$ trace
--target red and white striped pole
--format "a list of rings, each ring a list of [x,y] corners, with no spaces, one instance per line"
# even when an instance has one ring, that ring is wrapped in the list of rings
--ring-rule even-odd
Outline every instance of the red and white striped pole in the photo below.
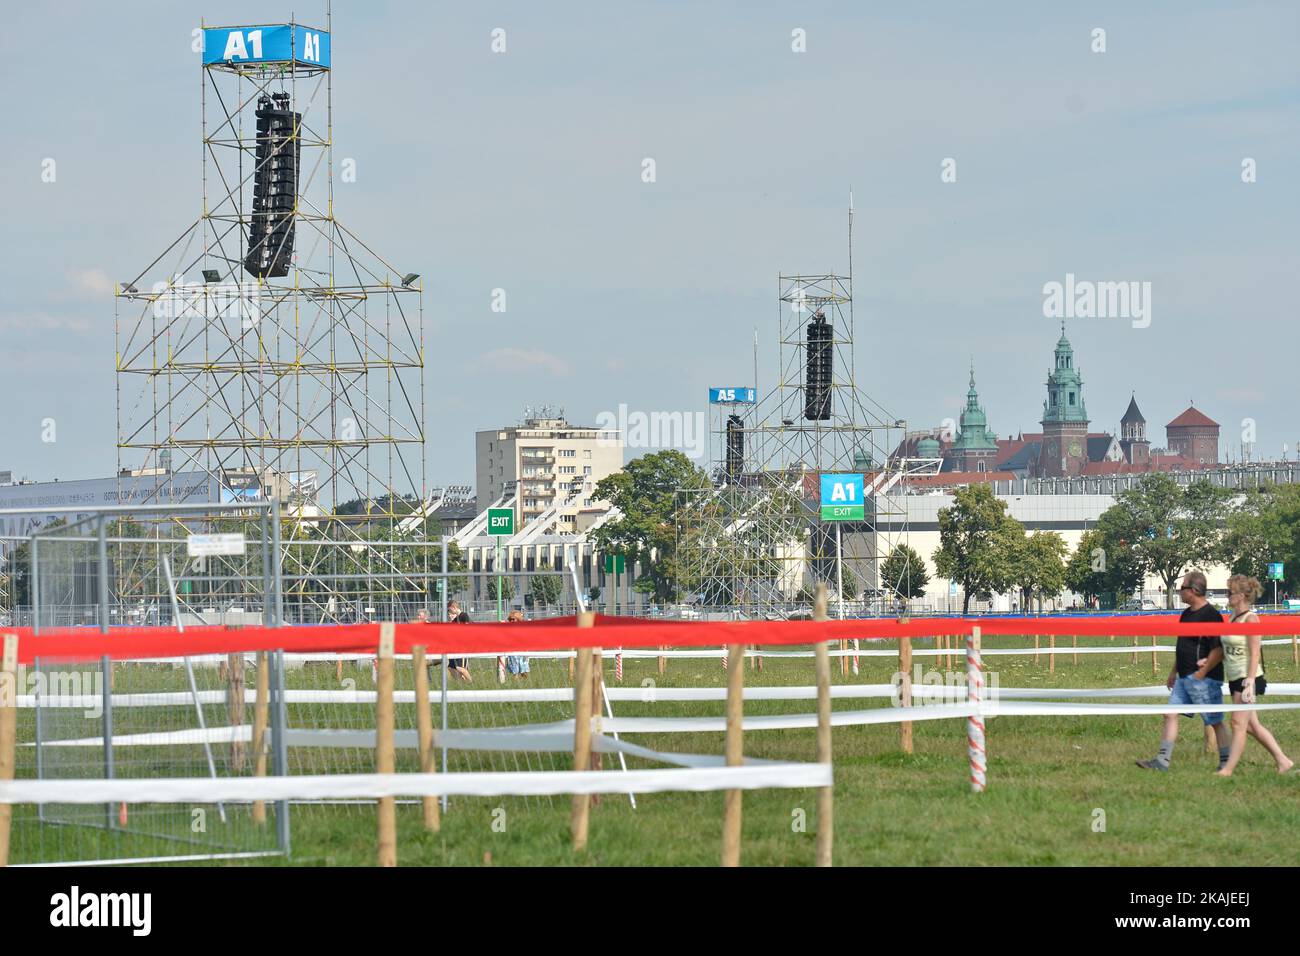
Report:
[[[616,682],[621,683],[623,680],[623,659],[620,647],[616,652],[615,659],[615,676]]]
[[[968,687],[967,702],[976,710],[967,718],[968,750],[972,793],[984,792],[986,785],[986,757],[984,720],[979,710],[983,696],[984,684],[980,649],[981,629],[976,624],[967,637],[967,673]]]
[[[506,679],[506,663],[504,654],[497,657],[497,674],[499,683],[504,683]]]
[[[722,648],[722,654],[721,661],[723,669],[727,670],[729,665],[728,658],[728,650],[726,644]]]

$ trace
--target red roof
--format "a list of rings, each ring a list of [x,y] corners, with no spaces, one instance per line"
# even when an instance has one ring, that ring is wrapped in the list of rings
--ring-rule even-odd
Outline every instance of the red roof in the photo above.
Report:
[[[1168,423],[1166,427],[1211,427],[1218,428],[1219,424],[1208,417],[1192,405],[1172,421]]]

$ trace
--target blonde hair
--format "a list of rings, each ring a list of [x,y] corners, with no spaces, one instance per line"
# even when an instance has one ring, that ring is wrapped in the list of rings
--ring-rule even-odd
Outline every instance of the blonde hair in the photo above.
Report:
[[[526,619],[522,611],[516,609],[509,612],[507,616],[507,622],[522,622]]]
[[[1252,603],[1262,595],[1263,589],[1257,578],[1242,574],[1238,574],[1230,577],[1227,583],[1229,593],[1239,593],[1246,597],[1248,601]]]

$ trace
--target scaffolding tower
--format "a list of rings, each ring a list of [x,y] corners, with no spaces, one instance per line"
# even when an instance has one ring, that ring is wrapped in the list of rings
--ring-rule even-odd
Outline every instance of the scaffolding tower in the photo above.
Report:
[[[891,495],[904,475],[918,472],[917,463],[890,457],[906,427],[860,387],[856,367],[852,283],[852,205],[849,201],[849,274],[782,275],[778,276],[778,383],[754,404],[715,402],[711,422],[711,447],[715,463],[710,487],[679,491],[677,538],[678,583],[688,600],[744,617],[780,617],[805,610],[814,584],[825,581],[846,613],[878,613],[892,609],[896,596],[880,579],[880,565],[892,549],[907,538],[906,512]],[[865,519],[840,523],[838,549],[835,526],[820,519],[819,476],[824,473],[864,474]]]
[[[208,477],[215,502],[279,500],[283,506],[286,577],[314,581],[318,620],[347,619],[352,608],[373,607],[424,587],[408,574],[418,569],[390,545],[400,521],[424,500],[424,352],[420,276],[395,266],[341,222],[335,211],[330,22],[324,30],[300,24],[203,28],[201,91],[202,192],[200,214],[163,252],[116,292],[116,367],[119,476],[200,472]],[[375,582],[371,593],[343,596],[326,584],[342,564]],[[161,481],[153,500],[168,500],[168,482]]]

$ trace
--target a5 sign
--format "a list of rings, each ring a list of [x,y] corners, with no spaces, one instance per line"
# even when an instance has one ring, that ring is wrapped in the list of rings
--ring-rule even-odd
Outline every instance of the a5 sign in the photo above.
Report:
[[[719,387],[709,389],[709,404],[754,404],[756,400],[756,390],[752,387]]]
[[[864,476],[860,474],[821,474],[820,479],[820,511],[822,521],[860,521],[865,519],[864,486]]]
[[[330,35],[326,32],[295,24],[203,29],[203,62],[207,64],[228,62],[237,64],[250,63],[297,62],[330,68]]]

